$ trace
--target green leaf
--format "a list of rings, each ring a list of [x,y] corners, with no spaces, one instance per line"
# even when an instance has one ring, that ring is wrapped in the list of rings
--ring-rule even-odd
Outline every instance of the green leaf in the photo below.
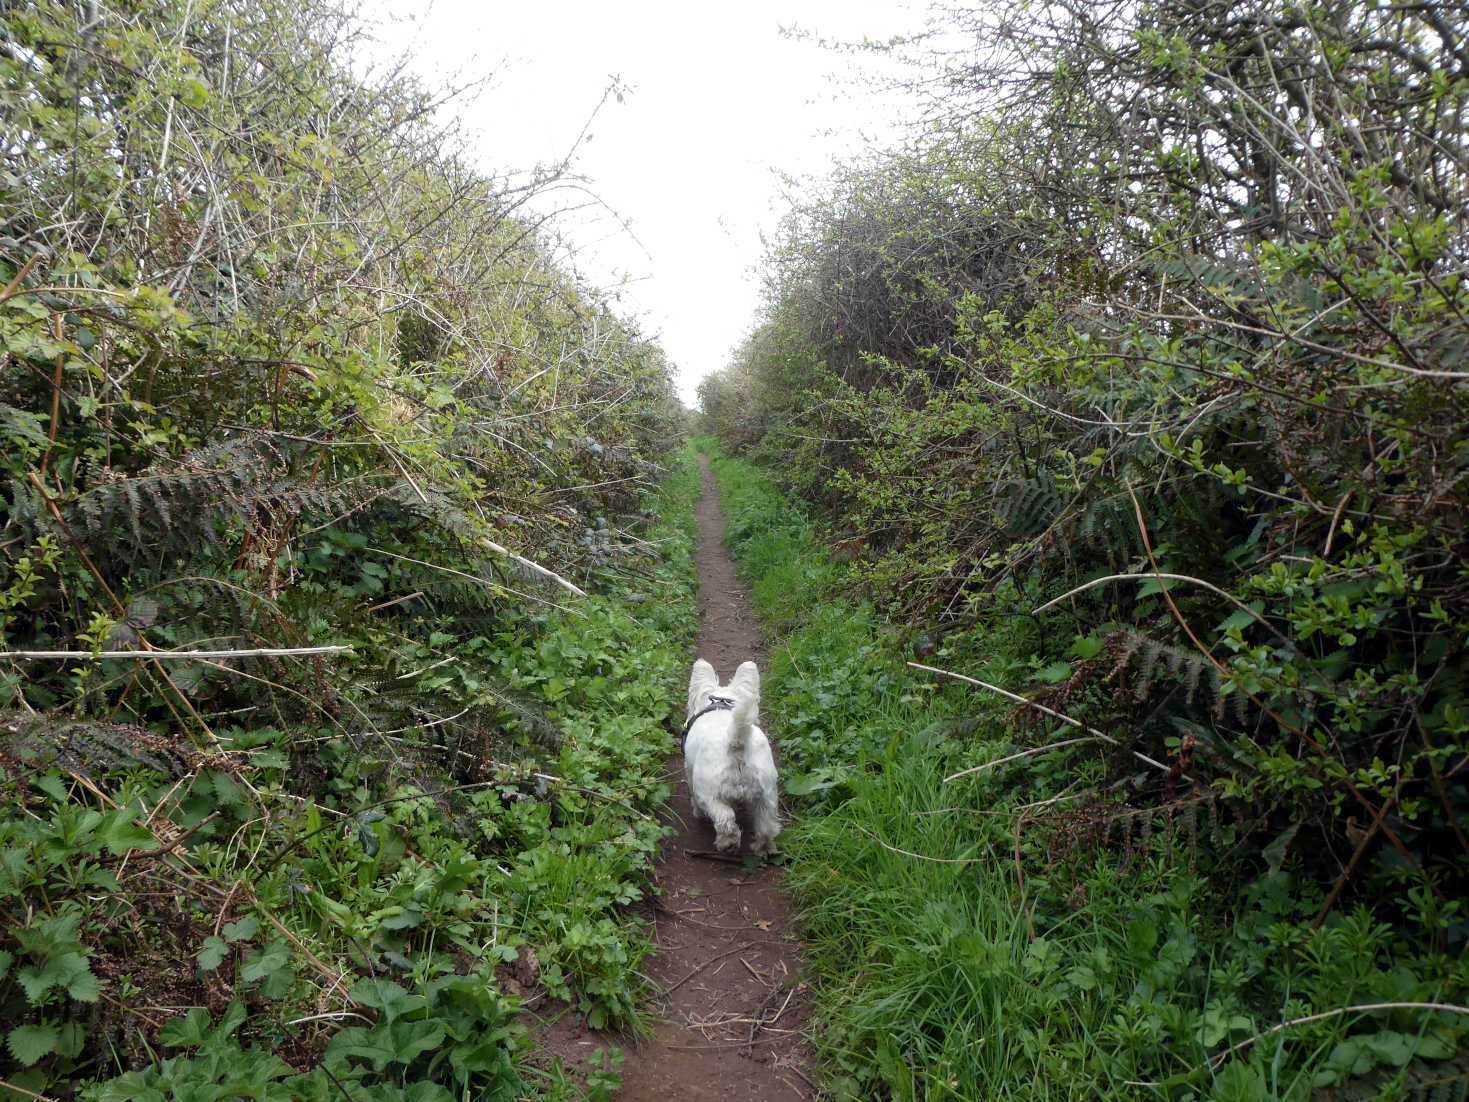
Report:
[[[1073,670],[1068,662],[1056,662],[1048,665],[1034,674],[1034,680],[1047,684],[1054,684],[1069,678]]]
[[[58,774],[53,771],[32,779],[32,784],[60,803],[67,799],[67,787]]]
[[[1410,1038],[1396,1031],[1385,1030],[1363,1038],[1364,1045],[1378,1061],[1396,1067],[1404,1067],[1414,1056],[1414,1047]]]
[[[62,982],[59,966],[54,962],[48,962],[45,966],[38,968],[32,966],[23,968],[17,973],[17,979],[25,992],[27,1000],[33,1005],[38,1004],[46,992]]]
[[[1238,609],[1216,626],[1216,633],[1222,635],[1227,633],[1231,630],[1242,630],[1254,623],[1256,619],[1249,611]]]
[[[241,979],[245,982],[253,982],[272,974],[288,963],[289,951],[287,945],[281,941],[274,941],[249,956],[243,964],[241,971]]]
[[[160,844],[151,831],[133,821],[136,813],[132,807],[123,807],[106,813],[98,829],[98,838],[105,844],[112,855],[119,856],[133,850],[150,851],[157,848]]]
[[[200,950],[196,955],[196,959],[200,972],[206,972],[211,971],[219,966],[228,954],[228,944],[223,938],[216,936],[209,936],[204,941]]]
[[[7,1046],[17,1061],[26,1066],[32,1065],[55,1050],[59,1039],[58,1031],[54,1027],[42,1025],[22,1025],[11,1030],[7,1035]]]
[[[1073,645],[1075,656],[1083,660],[1095,657],[1104,648],[1106,641],[1105,637],[1093,634],[1085,636],[1078,636]]]
[[[184,1017],[167,1020],[159,1030],[159,1041],[164,1045],[173,1047],[196,1046],[203,1044],[212,1029],[212,1021],[207,1010],[201,1007],[194,1007]]]
[[[1297,822],[1288,827],[1269,844],[1263,849],[1262,854],[1266,860],[1272,874],[1279,872],[1284,861],[1286,852],[1298,830],[1301,823]]]
[[[95,1002],[100,996],[100,988],[98,980],[83,959],[80,970],[73,973],[66,982],[66,992],[74,1000],[82,1002]]]
[[[378,1026],[370,1030],[363,1027],[348,1027],[338,1031],[328,1044],[326,1055],[328,1060],[355,1056],[369,1061],[376,1071],[380,1071],[393,1059],[394,1053],[384,1037],[380,1036]]]
[[[229,806],[235,806],[244,802],[244,794],[242,789],[229,774],[222,772],[214,772],[208,775],[220,803]]]
[[[409,993],[402,987],[391,980],[370,978],[361,980],[352,989],[351,998],[362,1006],[386,1011],[390,1021],[396,1014],[397,1008],[409,1000]]]
[[[1134,958],[1140,961],[1150,958],[1159,940],[1159,931],[1156,923],[1151,921],[1133,921],[1128,925],[1127,938],[1129,949]]]
[[[93,1089],[95,1093],[90,1096],[94,1102],[169,1102],[162,1093],[148,1086],[141,1072],[128,1072]]]
[[[424,1021],[395,1021],[389,1028],[389,1035],[392,1041],[395,1061],[405,1064],[410,1063],[424,1052],[438,1048],[445,1039],[445,1027],[442,1020],[436,1018]]]
[[[80,916],[77,910],[70,910],[17,930],[16,937],[25,951],[38,956],[47,956],[79,947],[77,940]]]
[[[253,915],[248,915],[238,921],[225,924],[222,929],[223,937],[231,943],[252,939],[259,931],[259,919]]]

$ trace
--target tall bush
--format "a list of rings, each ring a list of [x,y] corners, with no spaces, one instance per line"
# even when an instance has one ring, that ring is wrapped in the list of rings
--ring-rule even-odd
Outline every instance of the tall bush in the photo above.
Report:
[[[1133,749],[1172,765],[1128,796],[1166,807],[1182,797],[1179,777],[1234,803],[1255,853],[1274,841],[1301,875],[1307,916],[1318,922],[1348,898],[1368,899],[1442,948],[1464,942],[1460,899],[1469,873],[1464,564],[1463,489],[1466,476],[1466,117],[1465,26],[1442,10],[1330,2],[953,8],[936,43],[970,43],[952,56],[928,55],[926,86],[940,91],[921,148],[848,170],[792,215],[771,259],[770,293],[760,328],[720,382],[764,396],[755,455],[779,455],[787,483],[828,508],[842,534],[862,546],[857,576],[902,616],[923,623],[963,654],[968,638],[1036,618],[1040,698],[1118,734],[1114,777],[1134,773]]]

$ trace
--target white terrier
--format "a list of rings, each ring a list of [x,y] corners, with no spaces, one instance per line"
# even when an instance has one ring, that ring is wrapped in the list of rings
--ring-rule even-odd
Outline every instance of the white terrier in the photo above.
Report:
[[[689,684],[684,747],[685,770],[696,815],[713,823],[717,851],[737,852],[742,834],[736,815],[742,812],[751,830],[750,852],[763,855],[775,852],[774,839],[781,830],[777,813],[777,775],[768,738],[756,724],[759,694],[759,672],[752,660],[741,664],[728,685],[721,687],[713,667],[701,658],[694,663]]]

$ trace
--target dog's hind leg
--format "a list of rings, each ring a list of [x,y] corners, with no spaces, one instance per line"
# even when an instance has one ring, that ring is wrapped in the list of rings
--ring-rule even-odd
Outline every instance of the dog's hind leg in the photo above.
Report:
[[[777,816],[773,809],[761,806],[753,810],[754,820],[752,827],[751,852],[763,855],[774,854],[777,850],[774,840],[782,829]]]
[[[741,836],[741,832],[733,807],[724,801],[714,800],[709,803],[708,809],[715,833],[715,849],[721,852],[733,852],[738,850]]]

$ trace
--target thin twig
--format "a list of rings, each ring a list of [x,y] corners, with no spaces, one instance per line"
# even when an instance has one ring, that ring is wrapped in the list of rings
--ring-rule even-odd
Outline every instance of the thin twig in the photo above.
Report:
[[[1166,773],[1173,772],[1170,767],[1130,748],[1123,747],[1119,740],[1078,720],[1002,688],[962,674],[909,661],[907,665],[913,668],[949,677],[990,690],[1007,698],[1041,712],[1087,732],[1094,737],[1116,747],[1127,750],[1131,755],[1149,765]],[[1186,781],[1191,779],[1181,774]]]
[[[665,989],[665,994],[671,994],[693,977],[711,965],[730,956],[743,952],[756,947],[757,943],[751,942],[744,945],[734,948],[710,958],[704,961],[676,982]]]
[[[883,848],[890,851],[904,856],[936,863],[957,864],[965,864],[976,863],[985,859],[981,857],[961,859],[949,859],[929,856],[895,847],[883,841],[858,823],[853,821],[852,825]]]
[[[1066,740],[1037,747],[971,767],[943,778],[943,783],[965,776],[1017,760],[1069,746],[1097,741],[1097,736],[1092,735],[1087,737]]]
[[[1469,1016],[1469,1007],[1447,1004],[1423,1002],[1385,1002],[1352,1005],[1301,1017],[1282,1022],[1259,1034],[1239,1042],[1208,1060],[1207,1066],[1216,1069],[1232,1056],[1290,1027],[1327,1020],[1347,1014],[1373,1012],[1387,1010],[1423,1010],[1433,1012],[1446,1012]],[[1128,1085],[1156,1088],[1162,1086],[1161,1082],[1129,1081]]]
[[[0,659],[42,660],[129,659],[174,660],[212,660],[247,657],[276,657],[354,653],[354,647],[336,645],[300,648],[260,648],[229,650],[160,651],[0,651]]]
[[[13,1084],[6,1080],[0,1079],[0,1087],[5,1089],[41,1102],[60,1102],[55,1097],[34,1092],[25,1088]]]

